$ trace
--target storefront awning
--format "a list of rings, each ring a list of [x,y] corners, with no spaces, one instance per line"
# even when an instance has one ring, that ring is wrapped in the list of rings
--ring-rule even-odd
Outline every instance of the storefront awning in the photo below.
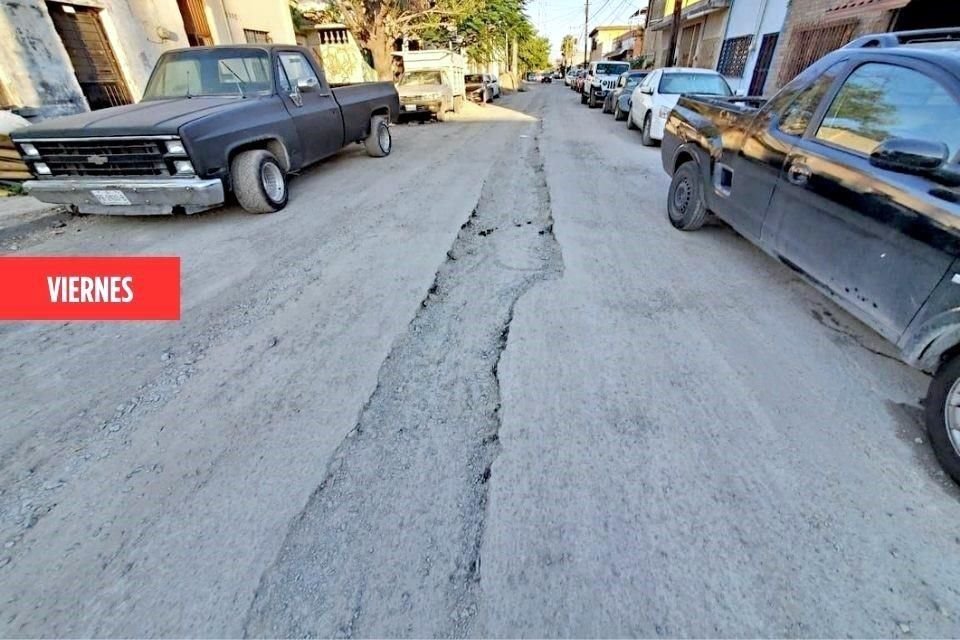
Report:
[[[681,16],[681,23],[721,10],[729,8],[732,0],[701,0],[683,8]],[[658,20],[652,20],[648,26],[650,30],[663,30],[671,27],[674,15],[670,14],[663,17]]]
[[[826,10],[826,17],[829,19],[846,19],[856,17],[868,12],[872,13],[899,9],[909,4],[910,0],[840,0]]]

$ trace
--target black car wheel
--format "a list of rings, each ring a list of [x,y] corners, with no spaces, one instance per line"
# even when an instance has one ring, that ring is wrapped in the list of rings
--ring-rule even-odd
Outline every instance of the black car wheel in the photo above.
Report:
[[[580,95],[580,103],[583,104],[587,104],[587,98],[585,94],[581,92]]]
[[[955,482],[960,483],[960,355],[956,355],[944,362],[937,371],[929,387],[925,404],[926,425],[932,448],[940,464]]]
[[[614,117],[615,121],[622,121],[625,114],[621,110],[619,106],[619,100],[614,109]]]
[[[696,230],[703,226],[707,218],[708,212],[704,198],[703,187],[697,164],[691,161],[683,164],[674,173],[668,194],[668,217],[671,223],[675,228],[686,231]]]
[[[641,139],[643,145],[648,146],[653,146],[657,143],[652,137],[650,132],[651,126],[651,115],[648,111],[644,118]]]

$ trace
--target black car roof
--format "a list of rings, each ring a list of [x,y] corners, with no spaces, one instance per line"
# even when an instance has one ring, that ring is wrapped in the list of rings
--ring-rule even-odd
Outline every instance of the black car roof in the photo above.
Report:
[[[937,65],[960,77],[960,28],[948,28],[872,34],[860,37],[846,45],[841,51],[875,55],[880,52],[885,55],[900,56],[928,61]]]

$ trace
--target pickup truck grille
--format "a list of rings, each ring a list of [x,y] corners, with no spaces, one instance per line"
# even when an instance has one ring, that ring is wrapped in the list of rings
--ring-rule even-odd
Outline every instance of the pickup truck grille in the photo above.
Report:
[[[45,163],[51,169],[51,176],[58,177],[81,176],[101,177],[122,176],[169,176],[170,172],[164,157],[165,150],[162,140],[152,139],[134,139],[112,140],[103,138],[86,140],[34,140],[30,142],[37,148],[40,155],[37,159]]]

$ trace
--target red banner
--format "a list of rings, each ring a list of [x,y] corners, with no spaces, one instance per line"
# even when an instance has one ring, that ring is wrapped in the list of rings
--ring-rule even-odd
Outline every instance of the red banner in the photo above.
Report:
[[[180,257],[52,257],[2,256],[0,260],[0,320],[180,320]]]

